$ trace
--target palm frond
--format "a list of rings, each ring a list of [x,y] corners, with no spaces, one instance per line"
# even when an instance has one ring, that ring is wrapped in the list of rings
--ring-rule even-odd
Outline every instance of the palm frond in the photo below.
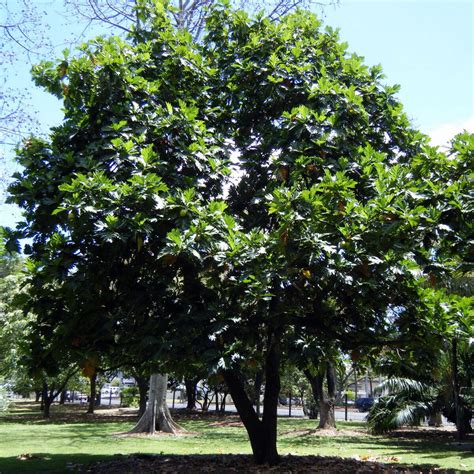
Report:
[[[439,401],[435,390],[428,386],[417,381],[398,378],[400,379],[390,379],[384,382],[382,389],[388,393],[379,398],[370,410],[367,419],[369,430],[374,433],[381,434],[391,431],[406,425],[415,425],[419,423],[423,417],[427,417],[439,410]]]
[[[422,399],[426,397],[432,397],[434,394],[432,387],[416,380],[406,378],[394,377],[386,380],[375,389],[375,393],[379,393],[383,396],[390,395],[394,395],[403,396],[407,398],[413,398]]]
[[[402,426],[411,425],[415,425],[419,424],[422,419],[430,415],[432,411],[430,406],[424,403],[413,403],[415,404],[406,405],[402,408],[394,413],[393,424],[398,428]]]

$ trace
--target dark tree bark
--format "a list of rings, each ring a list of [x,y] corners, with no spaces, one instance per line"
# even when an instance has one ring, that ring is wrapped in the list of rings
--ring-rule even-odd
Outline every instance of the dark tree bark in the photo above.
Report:
[[[226,401],[228,394],[228,392],[227,391],[223,391],[222,396],[220,407],[220,412],[224,413],[225,411],[226,405]]]
[[[357,400],[358,396],[358,379],[357,372],[357,368],[354,364],[354,381],[355,387],[354,385],[355,400]]]
[[[442,419],[442,414],[441,412],[438,412],[431,414],[428,420],[428,426],[435,427],[439,427],[443,426]]]
[[[185,386],[186,390],[187,404],[186,409],[190,411],[195,411],[197,407],[197,384],[200,380],[195,378],[193,379],[189,378],[185,378]]]
[[[53,383],[49,384],[45,378],[43,381],[42,394],[41,409],[43,412],[43,418],[50,418],[50,408],[54,400],[65,388],[70,378],[77,372],[77,368],[66,373],[63,380],[59,382],[57,381]]]
[[[48,384],[45,380],[43,383],[41,401],[40,409],[43,413],[43,418],[49,418],[50,416],[50,406],[52,402],[49,398]]]
[[[313,397],[314,404],[316,407],[320,407],[320,401],[322,397],[322,392],[323,388],[322,387],[323,383],[321,375],[314,375],[308,370],[304,370],[304,373],[310,384]]]
[[[145,413],[147,404],[147,395],[149,383],[148,384],[148,379],[145,377],[139,376],[135,376],[135,378],[137,382],[139,393],[139,409],[138,416],[141,417]]]
[[[48,396],[47,396],[44,401],[43,410],[43,418],[45,419],[49,419],[50,417],[50,408],[53,400]]]
[[[323,395],[320,402],[320,417],[319,428],[322,429],[336,428],[335,413],[336,385],[336,373],[335,368],[332,362],[328,362],[326,371],[327,389],[327,396],[323,389],[322,392]]]
[[[48,395],[48,386],[46,381],[44,381],[42,386],[41,395],[40,411],[44,411],[44,402]]]
[[[213,400],[214,396],[211,391],[207,386],[203,386],[203,399],[201,408],[202,412],[208,412],[210,406]]]
[[[90,394],[88,407],[87,414],[93,414],[94,412],[96,402],[97,388],[97,374],[94,374],[94,375],[90,377]]]
[[[451,359],[453,384],[453,394],[455,414],[456,422],[455,420],[456,428],[456,437],[459,441],[465,439],[468,433],[472,431],[470,420],[466,415],[466,411],[462,405],[460,397],[460,389],[458,365],[458,342],[455,337],[452,342],[452,355]]]
[[[35,401],[37,404],[40,400],[42,394],[40,390],[35,390]]]
[[[45,419],[49,419],[50,417],[50,409],[52,404],[55,397],[59,392],[55,392],[54,387],[49,387],[47,383],[48,382],[44,382],[43,389],[42,405],[43,417]]]
[[[280,360],[281,356],[280,339],[280,334],[272,332],[269,338],[269,343],[265,363],[265,389],[262,422],[265,439],[263,443],[262,456],[263,462],[273,466],[279,462],[279,456],[277,450],[277,419],[278,399],[280,391]]]
[[[60,396],[59,404],[62,405],[64,405],[66,400],[67,392],[66,390],[62,390]]]
[[[251,400],[246,393],[243,380],[237,369],[231,369],[224,371],[224,377],[235,405],[248,434],[252,449],[255,464],[263,464],[276,465],[279,461],[279,456],[277,450],[277,417],[278,397],[280,390],[280,376],[279,372],[280,362],[280,347],[278,335],[273,331],[269,336],[265,361],[265,384],[264,407],[263,415],[261,421],[255,410]]]
[[[261,406],[260,396],[263,380],[263,371],[259,370],[256,375],[255,377],[254,388],[254,398],[253,402],[256,407],[256,412],[258,416],[260,416]]]

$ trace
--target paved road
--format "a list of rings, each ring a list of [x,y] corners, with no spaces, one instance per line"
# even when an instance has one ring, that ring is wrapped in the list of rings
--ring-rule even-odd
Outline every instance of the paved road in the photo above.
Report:
[[[365,421],[366,413],[361,413],[357,411],[348,410],[348,421]],[[291,417],[304,417],[303,411],[300,407],[292,407],[291,412]],[[280,406],[278,409],[278,416],[289,416],[289,408],[286,406]],[[335,413],[336,415],[336,420],[345,420],[345,410],[337,408]],[[226,412],[233,413],[237,411],[234,405],[226,405]],[[175,402],[175,408],[185,408],[187,404]],[[210,412],[212,412],[215,406],[211,405]],[[172,405],[171,401],[168,401],[170,408]]]
[[[368,412],[360,412],[355,409],[348,409],[347,417],[347,421],[365,422]],[[337,421],[345,421],[345,412],[344,408],[336,408],[335,414]],[[291,416],[296,418],[304,416],[302,409],[299,407],[292,407]],[[289,417],[289,410],[287,406],[280,406],[278,409],[278,416],[285,417]],[[226,405],[226,413],[236,413],[237,411],[234,405]],[[447,420],[443,415],[443,426],[454,426],[454,424],[447,421]],[[187,404],[175,402],[175,408],[185,408]],[[171,400],[167,400],[169,407],[173,406]],[[210,412],[212,412],[215,406],[211,405]]]
[[[363,413],[356,411],[348,410],[347,415],[347,421],[365,421],[365,416],[366,418],[367,413]],[[345,409],[336,408],[335,412],[336,420],[345,420]],[[303,417],[304,415],[302,408],[293,408],[292,406],[291,416],[298,417]],[[289,411],[288,407],[280,407],[278,410],[278,416],[289,416]]]
[[[366,420],[367,412],[360,412],[354,409],[348,409],[347,416],[347,421],[365,422]],[[112,397],[111,400],[107,397],[102,397],[102,405],[108,406],[110,401],[112,406],[120,406],[120,397]],[[296,418],[300,418],[304,417],[303,410],[299,407],[292,407],[291,416]],[[336,408],[335,414],[336,416],[336,420],[341,421],[345,420],[345,412],[344,408]],[[289,408],[286,406],[280,406],[278,409],[278,416],[285,417],[289,417]],[[234,405],[226,405],[226,413],[236,413],[237,411]],[[178,409],[184,409],[187,404],[175,401],[174,407]],[[448,426],[454,426],[453,424],[447,421],[445,417],[443,417],[443,425]],[[76,400],[73,402],[76,404],[80,403],[85,405],[86,401],[86,396],[82,401]],[[172,408],[172,400],[168,398],[168,406]],[[209,412],[214,411],[214,405],[211,405]]]

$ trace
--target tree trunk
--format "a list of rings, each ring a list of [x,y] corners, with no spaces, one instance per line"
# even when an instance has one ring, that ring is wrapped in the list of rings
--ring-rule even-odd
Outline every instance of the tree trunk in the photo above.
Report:
[[[260,463],[267,463],[270,465],[276,465],[279,461],[279,456],[277,450],[277,419],[278,399],[280,391],[280,359],[281,355],[280,340],[280,335],[273,331],[269,337],[269,341],[265,363],[265,390],[263,406],[263,414],[262,419],[264,439],[261,459]]]
[[[322,374],[313,375],[309,370],[305,370],[304,372],[311,386],[315,404],[319,407],[320,414],[318,428],[321,429],[330,429],[336,427],[335,416],[336,379],[334,366],[331,361],[327,363],[326,374],[328,389],[328,393],[326,394],[323,387],[324,375]]]
[[[149,391],[148,402],[146,410],[137,423],[134,428],[130,429],[130,433],[143,433],[154,434],[156,425],[156,398],[157,392],[158,374],[153,374],[150,376]]]
[[[156,429],[168,433],[175,433],[182,429],[173,421],[167,405],[166,397],[167,395],[167,385],[168,378],[167,373],[163,375],[158,375],[157,388],[157,393],[156,397],[157,401],[156,416]]]
[[[43,416],[44,419],[49,419],[50,417],[50,408],[53,401],[54,395],[54,391],[53,389],[49,389],[47,382],[43,383],[42,399],[41,406],[42,406]]]
[[[326,370],[327,389],[327,397],[322,389],[322,394],[323,394],[320,405],[320,413],[321,411],[319,426],[320,429],[330,429],[336,427],[335,414],[336,385],[336,373],[335,368],[332,362],[328,362]]]
[[[368,369],[365,374],[364,381],[365,395],[366,397],[370,397],[371,395],[369,388],[369,382]]]
[[[435,412],[429,416],[428,422],[428,426],[436,427],[440,427],[443,426],[442,421],[442,416],[441,412]]]
[[[330,429],[336,427],[335,415],[334,406],[330,401],[324,399],[320,401],[320,416],[318,428],[321,429]]]
[[[468,410],[464,408],[463,424],[464,422],[463,429],[466,437],[467,434],[474,432],[471,424],[472,416]]]
[[[52,402],[52,400],[50,396],[49,395],[44,399],[43,414],[43,418],[45,419],[49,419],[50,417],[50,409]]]
[[[303,411],[306,416],[310,419],[314,419],[314,420],[318,419],[319,413],[319,401],[317,401],[317,396],[313,394],[315,393],[313,389],[311,389],[311,393],[308,397],[308,401],[303,403]]]
[[[459,393],[460,389],[459,384],[458,363],[457,358],[457,345],[458,341],[455,337],[452,342],[452,356],[451,361],[452,365],[453,389],[453,394],[455,411],[456,419],[456,437],[459,441],[465,439],[467,432],[467,426],[465,420],[465,413],[461,404]]]
[[[97,388],[96,384],[97,380],[97,374],[94,374],[94,375],[90,377],[90,392],[89,403],[88,407],[87,414],[93,414],[94,412],[95,405],[96,401],[96,394]]]
[[[197,384],[199,380],[195,379],[185,378],[185,384],[187,400],[187,404],[186,409],[190,411],[195,411],[196,409],[197,397],[197,389],[196,391]]]
[[[42,394],[41,409],[43,412],[43,418],[49,418],[50,414],[50,409],[51,405],[56,397],[64,390],[70,378],[77,372],[77,368],[67,373],[63,381],[55,389],[55,385],[53,382],[49,387],[45,378],[43,382]]]
[[[139,392],[139,414],[138,412],[139,419],[145,413],[147,405],[147,401],[148,383],[147,379],[144,377],[135,377],[137,381]]]
[[[254,392],[253,394],[254,398],[253,402],[256,408],[256,413],[260,418],[261,412],[261,391],[264,378],[264,371],[260,366],[256,373],[254,383]],[[262,340],[258,340],[256,348],[258,354],[262,354],[263,345],[264,341]]]
[[[204,388],[203,393],[204,394],[203,399],[202,406],[201,408],[202,412],[207,412],[211,403],[213,398],[212,395],[210,398],[210,390],[209,390],[206,388]]]
[[[256,375],[255,377],[254,390],[254,404],[256,407],[256,412],[258,416],[260,416],[260,412],[261,404],[260,397],[261,389],[263,381],[263,371],[259,370]]]
[[[175,433],[180,428],[172,419],[166,403],[167,375],[153,374],[150,377],[150,387],[147,407],[144,413],[130,433],[143,433],[154,434],[157,429],[169,433]]]
[[[273,331],[269,336],[267,352],[265,363],[265,381],[264,408],[262,420],[260,420],[253,406],[252,401],[246,393],[243,380],[236,368],[224,371],[224,377],[235,405],[248,434],[252,449],[255,463],[260,464],[276,465],[279,461],[279,456],[277,450],[277,419],[278,397],[280,389],[280,377],[279,373],[280,359],[279,337]]]
[[[220,407],[220,412],[225,413],[226,404],[226,400],[228,395],[228,392],[226,391],[224,391],[222,395],[222,397]]]
[[[66,390],[62,390],[60,394],[60,398],[59,403],[60,405],[64,405],[66,400],[67,392]]]
[[[37,404],[40,400],[41,396],[41,391],[39,390],[35,390],[35,401]]]
[[[354,384],[355,384],[354,388],[355,396],[355,400],[359,399],[358,398],[358,379],[357,372],[357,368],[354,364]]]
[[[41,398],[40,411],[42,411],[44,412],[45,401],[48,396],[48,385],[46,381],[44,381],[41,393]]]
[[[216,387],[215,392],[215,412],[218,412],[219,410],[219,391]]]
[[[326,397],[324,392],[323,385],[324,380],[322,374],[319,374],[315,376],[310,376],[311,378],[310,383],[312,387],[315,405],[319,408],[319,418],[318,429],[329,429],[335,427],[335,423],[334,406]]]

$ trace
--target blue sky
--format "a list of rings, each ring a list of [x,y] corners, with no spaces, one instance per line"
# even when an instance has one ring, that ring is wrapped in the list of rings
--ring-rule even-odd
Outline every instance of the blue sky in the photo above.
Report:
[[[349,43],[349,49],[365,57],[368,64],[382,64],[388,83],[401,84],[400,98],[414,124],[427,133],[439,133],[440,129],[447,126],[468,124],[474,115],[474,1],[429,1],[419,0],[391,1],[387,0],[367,1],[341,0],[340,7],[327,9],[325,21],[330,25],[341,29],[341,37]]]
[[[367,65],[382,64],[387,84],[401,84],[400,98],[413,124],[430,135],[435,143],[441,145],[464,128],[474,131],[474,0],[448,0],[444,1],[414,0],[375,0],[371,1],[341,0],[339,6],[326,8],[323,16],[324,24],[339,28],[341,38],[349,43],[349,50],[365,57]],[[61,121],[60,107],[58,101],[36,89],[28,78],[29,65],[25,63],[10,72],[16,83],[33,90],[32,107],[41,112],[37,116],[44,129]],[[64,25],[64,19],[58,14],[62,1],[33,1],[32,3],[47,11],[50,20],[53,24],[51,31],[56,44],[64,41],[64,34],[72,28]],[[2,205],[0,209],[0,225],[12,225],[18,217],[18,211],[11,206]]]

